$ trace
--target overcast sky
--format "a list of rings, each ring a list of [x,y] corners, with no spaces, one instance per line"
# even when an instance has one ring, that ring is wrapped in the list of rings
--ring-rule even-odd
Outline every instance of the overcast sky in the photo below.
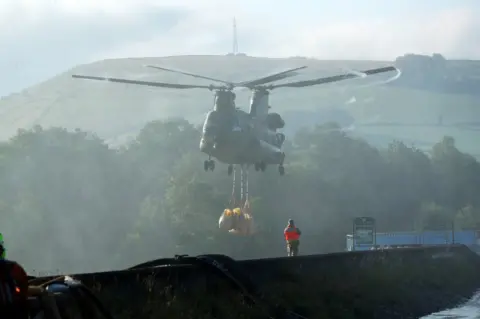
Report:
[[[298,55],[329,59],[375,59],[390,60],[407,52],[427,54],[438,52],[449,58],[480,59],[480,18],[480,0],[249,0],[23,0],[0,0],[0,96],[16,91],[57,74],[79,64],[105,58],[141,56],[157,56],[183,54],[224,54],[232,49],[232,18],[236,15],[240,50],[250,55],[273,56],[289,56]]]

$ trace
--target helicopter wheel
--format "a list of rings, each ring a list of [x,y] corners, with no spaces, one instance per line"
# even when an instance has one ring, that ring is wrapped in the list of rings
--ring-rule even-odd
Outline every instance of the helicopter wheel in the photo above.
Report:
[[[282,177],[285,173],[285,170],[283,165],[281,165],[278,167],[279,173]]]
[[[215,169],[215,162],[212,160],[205,160],[204,163],[204,170],[207,171],[209,170],[212,171]]]
[[[228,168],[228,175],[231,176],[233,172],[233,165],[229,165]]]
[[[267,164],[264,163],[266,162],[262,162],[258,163],[258,169],[263,172],[265,172],[265,171],[267,168]]]

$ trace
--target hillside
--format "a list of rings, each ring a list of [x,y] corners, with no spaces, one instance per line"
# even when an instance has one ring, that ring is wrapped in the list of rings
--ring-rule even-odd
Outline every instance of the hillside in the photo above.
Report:
[[[72,79],[70,74],[83,74],[191,84],[210,84],[205,81],[145,68],[144,64],[156,64],[232,81],[244,81],[292,67],[305,65],[309,68],[293,80],[332,75],[350,69],[358,70],[387,65],[393,63],[386,61],[323,61],[301,58],[280,59],[233,56],[177,56],[160,58],[139,58],[106,60],[77,67],[28,89],[0,100],[0,139],[6,139],[13,135],[18,128],[28,128],[36,124],[44,126],[62,126],[70,129],[79,128],[93,131],[104,138],[112,138],[137,132],[145,122],[160,118],[183,116],[194,122],[200,122],[213,103],[212,93],[207,90],[182,90],[160,89]],[[276,112],[313,111],[333,108],[340,109],[351,115],[356,123],[375,120],[405,122],[433,122],[442,114],[446,122],[469,121],[480,118],[479,97],[465,94],[445,94],[390,85],[370,86],[393,75],[377,75],[373,78],[348,81],[338,84],[296,89],[280,89],[271,95],[271,104]],[[249,91],[237,91],[237,106],[248,107]],[[422,140],[436,140],[445,133],[437,131],[428,133],[420,132]],[[286,122],[292,128],[303,124]],[[456,136],[462,146],[462,136]],[[395,136],[401,137],[402,132],[395,132]],[[468,131],[469,139],[475,133]],[[409,133],[408,139],[416,138]]]

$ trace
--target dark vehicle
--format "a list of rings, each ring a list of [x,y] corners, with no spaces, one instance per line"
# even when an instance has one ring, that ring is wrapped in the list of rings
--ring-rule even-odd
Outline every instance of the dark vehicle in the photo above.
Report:
[[[89,289],[80,282],[68,276],[64,276],[42,284],[39,286],[29,286],[29,293],[28,304],[29,306],[30,318],[35,319],[114,319],[111,315]],[[41,278],[31,280],[33,283]]]

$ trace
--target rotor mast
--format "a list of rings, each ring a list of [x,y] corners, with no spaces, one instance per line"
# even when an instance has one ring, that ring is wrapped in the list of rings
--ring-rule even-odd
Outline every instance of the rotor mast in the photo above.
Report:
[[[234,92],[230,90],[222,89],[218,89],[215,93],[214,107],[214,111],[221,111],[219,112],[226,111],[234,111],[236,107],[235,100],[236,96]]]
[[[258,121],[262,121],[267,117],[269,109],[269,91],[263,87],[258,87],[253,90],[251,99],[250,104],[250,108],[249,112],[252,118]]]

